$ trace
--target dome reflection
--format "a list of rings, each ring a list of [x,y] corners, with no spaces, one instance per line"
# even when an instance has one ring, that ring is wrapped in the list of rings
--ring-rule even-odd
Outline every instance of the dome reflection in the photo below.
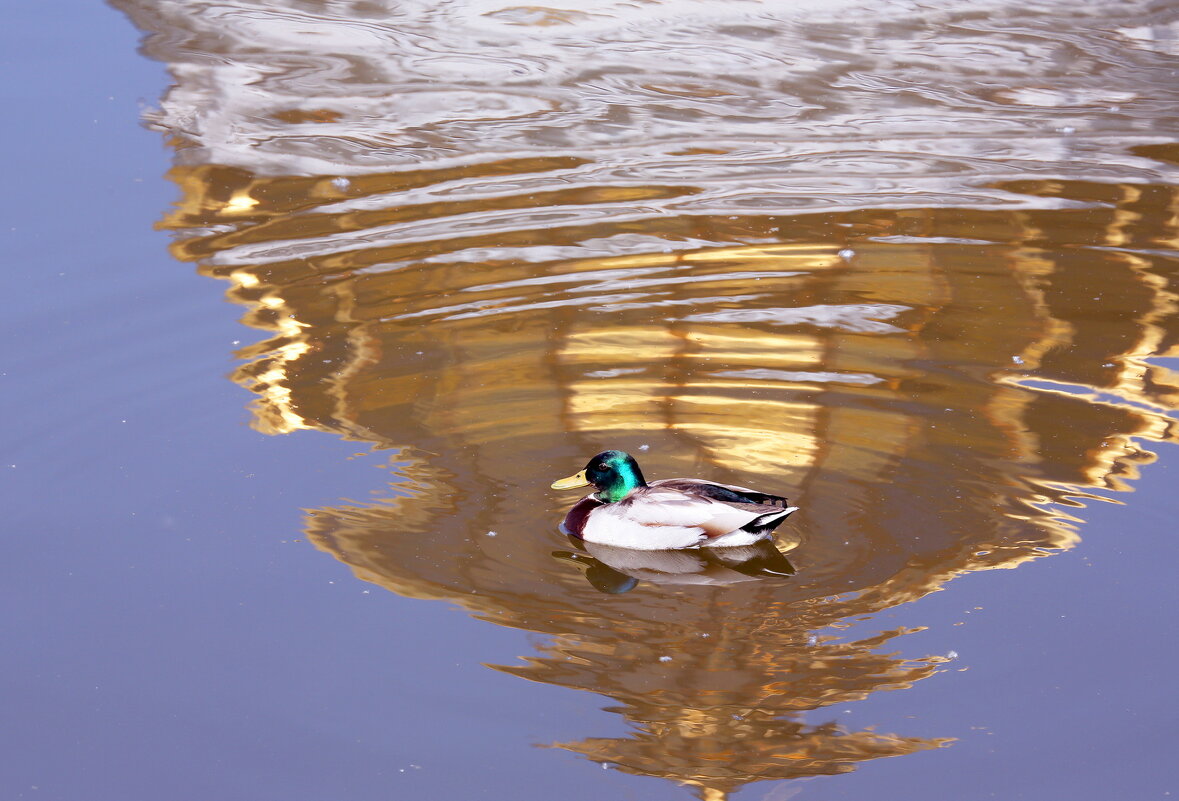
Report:
[[[1084,115],[1124,134],[1125,148],[1088,155],[1061,134],[1022,135],[1057,123],[1061,99],[1153,90],[1164,77],[1098,37],[1086,51],[1107,68],[1055,74],[1051,39],[1028,36],[973,50],[980,62],[954,72],[952,14],[932,20],[922,47],[948,47],[942,73],[924,74],[907,37],[891,40],[885,20],[840,23],[834,37],[891,43],[892,48],[839,47],[866,63],[830,65],[822,81],[798,77],[827,58],[822,36],[795,20],[765,23],[764,45],[728,45],[730,4],[703,3],[699,31],[674,34],[700,44],[692,81],[669,61],[669,44],[618,51],[616,34],[571,12],[378,3],[334,13],[233,1],[204,16],[182,3],[116,2],[155,35],[146,49],[171,65],[178,81],[153,119],[175,143],[180,201],[161,225],[178,233],[174,256],[221,280],[265,339],[242,350],[234,379],[254,393],[253,426],[268,434],[321,429],[387,451],[393,476],[378,501],[313,510],[306,521],[308,539],[368,581],[405,596],[452,601],[480,618],[549,637],[524,664],[497,668],[526,679],[602,694],[632,727],[628,736],[558,744],[627,772],[670,778],[716,800],[752,781],[841,773],[866,760],[938,747],[947,741],[841,729],[821,710],[930,677],[945,660],[890,655],[910,629],[845,640],[835,636],[850,620],[917,599],[964,572],[1011,567],[1077,542],[1076,510],[1091,497],[1130,490],[1152,442],[1175,441],[1179,378],[1161,359],[1179,356],[1174,277],[1177,194],[1161,177],[1176,154],[1133,133],[1162,113],[1130,103],[1103,116],[1084,103]],[[613,447],[641,454],[648,477],[699,476],[785,494],[800,507],[777,540],[795,575],[751,575],[691,554],[678,563],[642,564],[571,547],[556,530],[567,502],[547,485],[589,455]],[[1030,86],[1082,84],[979,96],[973,77],[987,66],[1020,65]],[[857,124],[845,111],[870,99],[881,114]],[[611,9],[621,17],[664,14],[656,3]],[[405,33],[447,43],[447,53],[423,52]],[[1054,24],[1051,18],[1007,20],[1001,3],[990,10],[1010,26]],[[1102,182],[1048,178],[1094,169]],[[783,120],[808,128],[795,140],[782,138]]]

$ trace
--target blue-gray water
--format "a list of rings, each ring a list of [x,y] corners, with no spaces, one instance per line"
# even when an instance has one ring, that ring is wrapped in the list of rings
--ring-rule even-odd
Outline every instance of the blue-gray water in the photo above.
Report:
[[[553,68],[570,42],[611,38],[608,7],[596,23],[566,12],[565,31],[522,59],[473,39],[413,39],[436,26],[482,25],[490,43],[540,20],[519,9],[445,5],[443,17],[380,18],[375,7],[302,6],[259,15],[173,2],[159,19],[124,3],[154,39],[146,59],[126,14],[93,4],[14,12],[3,37],[6,171],[1,376],[8,415],[0,442],[5,517],[2,795],[60,801],[97,799],[671,798],[810,799],[1163,798],[1173,787],[1174,527],[1175,311],[1174,22],[1164,9],[1087,10],[1054,40],[1054,4],[909,23],[843,30],[774,11],[724,27],[730,43],[682,64],[653,49],[634,57],[646,77]],[[785,491],[804,506],[782,534],[798,538],[796,581],[699,589],[643,583],[622,597],[600,595],[552,551],[570,547],[554,530],[567,499],[545,487],[614,443],[643,452],[652,475],[699,474]],[[736,74],[730,102],[698,65],[767,39],[798,44],[791,81]],[[535,95],[552,101],[533,125],[470,122]],[[364,58],[316,61],[343,30],[372,33]],[[304,61],[278,58],[272,48],[300,25],[314,31]],[[702,3],[659,46],[715,23]],[[1022,39],[1061,60],[1025,62],[1002,49]],[[699,141],[667,144],[659,114]],[[974,79],[971,59],[1011,70]],[[215,10],[227,36],[201,39]],[[502,96],[482,91],[493,81],[523,84]],[[402,76],[360,69],[399,63]],[[944,37],[970,28],[970,48]],[[774,49],[755,44],[757,70]],[[269,65],[271,83],[245,80]]]

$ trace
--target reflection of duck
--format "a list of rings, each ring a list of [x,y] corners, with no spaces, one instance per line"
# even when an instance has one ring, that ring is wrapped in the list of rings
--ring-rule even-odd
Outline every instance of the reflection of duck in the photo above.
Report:
[[[573,541],[586,552],[554,551],[553,558],[580,568],[589,583],[601,592],[616,594],[628,592],[641,580],[657,584],[727,585],[772,577],[790,576],[795,573],[794,567],[771,541],[763,539],[749,545],[721,549],[669,550],[659,551],[630,549],[597,543]],[[799,543],[796,539],[788,547],[794,547]]]
[[[551,484],[555,490],[593,485],[597,491],[583,498],[568,512],[563,523],[565,533],[589,542],[640,550],[669,550],[704,547],[710,548],[747,546],[772,536],[773,530],[798,508],[789,506],[785,498],[738,487],[693,479],[668,479],[647,483],[633,457],[623,451],[605,451],[592,458],[583,471]]]

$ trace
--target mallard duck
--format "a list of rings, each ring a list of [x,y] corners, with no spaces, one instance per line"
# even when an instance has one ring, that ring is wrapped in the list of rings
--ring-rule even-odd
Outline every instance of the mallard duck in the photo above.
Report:
[[[581,499],[567,514],[562,525],[564,533],[585,541],[638,550],[673,550],[704,547],[713,548],[746,546],[771,537],[774,529],[796,510],[785,498],[740,487],[687,478],[666,479],[647,483],[635,459],[623,451],[611,450],[595,455],[581,472],[551,484],[553,489],[568,489],[593,485],[596,491]]]

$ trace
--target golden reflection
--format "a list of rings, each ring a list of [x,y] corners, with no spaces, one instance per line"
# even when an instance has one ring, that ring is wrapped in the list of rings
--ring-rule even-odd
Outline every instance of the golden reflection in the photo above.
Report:
[[[721,799],[749,782],[849,772],[861,761],[935,748],[947,741],[841,728],[824,711],[879,691],[905,688],[943,669],[944,657],[898,657],[909,629],[842,638],[849,621],[922,597],[962,572],[1010,567],[1076,543],[1083,502],[1130,489],[1154,442],[1176,440],[1179,374],[1161,359],[1179,358],[1175,273],[1179,196],[1169,178],[1177,150],[1142,132],[1168,129],[1154,99],[1164,79],[1148,36],[1109,45],[1127,10],[1094,10],[1088,22],[988,5],[995,32],[979,32],[967,12],[950,9],[914,24],[904,9],[814,26],[825,10],[754,22],[732,4],[704,0],[690,24],[664,3],[606,4],[591,15],[543,8],[376,2],[326,6],[229,0],[213,15],[195,4],[115,0],[150,36],[144,49],[170,65],[177,82],[150,117],[177,149],[172,177],[182,196],[160,225],[177,233],[172,253],[229,285],[228,295],[267,339],[242,349],[233,379],[254,392],[253,425],[264,433],[320,429],[388,451],[393,477],[382,500],[309,511],[307,537],[365,580],[410,597],[451,601],[483,619],[545,635],[547,642],[506,673],[604,695],[631,726],[629,735],[557,744],[620,770],[682,782],[703,799]],[[607,447],[638,454],[649,477],[697,475],[786,495],[802,508],[780,532],[796,576],[662,585],[654,570],[594,585],[588,572],[611,566],[563,540],[555,529],[569,501],[547,483]],[[1060,71],[1061,25],[1072,29],[1093,69]],[[1009,75],[1010,89],[981,96],[977,74]]]
[[[918,598],[963,571],[1010,566],[1075,543],[1077,519],[1066,512],[1094,489],[1126,490],[1150,455],[1142,443],[1175,439],[1175,375],[1150,360],[1175,354],[1175,299],[1162,271],[1168,256],[1116,250],[1150,226],[1168,232],[1173,220],[1156,205],[1139,210],[1132,229],[1117,205],[1105,211],[1109,239],[1068,251],[1050,247],[1093,211],[907,211],[743,219],[716,222],[787,242],[567,259],[470,258],[497,238],[491,235],[424,243],[417,259],[412,241],[285,257],[290,241],[273,243],[279,261],[245,259],[242,247],[266,241],[263,233],[201,233],[177,241],[176,255],[231,283],[231,297],[250,308],[245,319],[273,336],[247,349],[236,379],[256,392],[255,425],[270,434],[312,427],[391,449],[397,475],[382,502],[317,510],[308,517],[308,538],[367,580],[406,596],[449,600],[490,621],[552,636],[537,656],[501,669],[521,677],[607,695],[633,727],[630,736],[559,744],[594,760],[683,783],[703,798],[722,798],[749,781],[845,772],[861,761],[936,747],[947,741],[856,731],[807,719],[821,709],[928,677],[945,659],[883,656],[903,630],[847,643],[827,634],[847,620]],[[607,446],[640,452],[651,475],[704,474],[782,492],[804,508],[790,523],[802,543],[791,555],[797,576],[713,586],[630,584],[607,596],[586,580],[554,528],[568,499],[547,491],[548,478]],[[221,174],[208,169],[175,174],[206,224],[232,216],[235,193],[195,180]],[[597,225],[599,239],[638,230],[673,241],[683,220]],[[979,244],[946,242],[965,226],[1006,232],[1012,241]],[[252,209],[272,231],[294,230],[299,218],[262,203]],[[532,239],[576,249],[585,231],[549,229]],[[402,218],[398,208],[369,211],[366,224],[378,229]],[[268,179],[252,176],[250,197],[268,198]],[[808,238],[816,228],[848,232],[839,240]],[[353,222],[325,219],[316,228],[341,231]],[[282,193],[287,208],[310,208],[291,196]],[[1056,182],[1051,191],[1087,191]],[[711,222],[695,219],[696,236]]]

